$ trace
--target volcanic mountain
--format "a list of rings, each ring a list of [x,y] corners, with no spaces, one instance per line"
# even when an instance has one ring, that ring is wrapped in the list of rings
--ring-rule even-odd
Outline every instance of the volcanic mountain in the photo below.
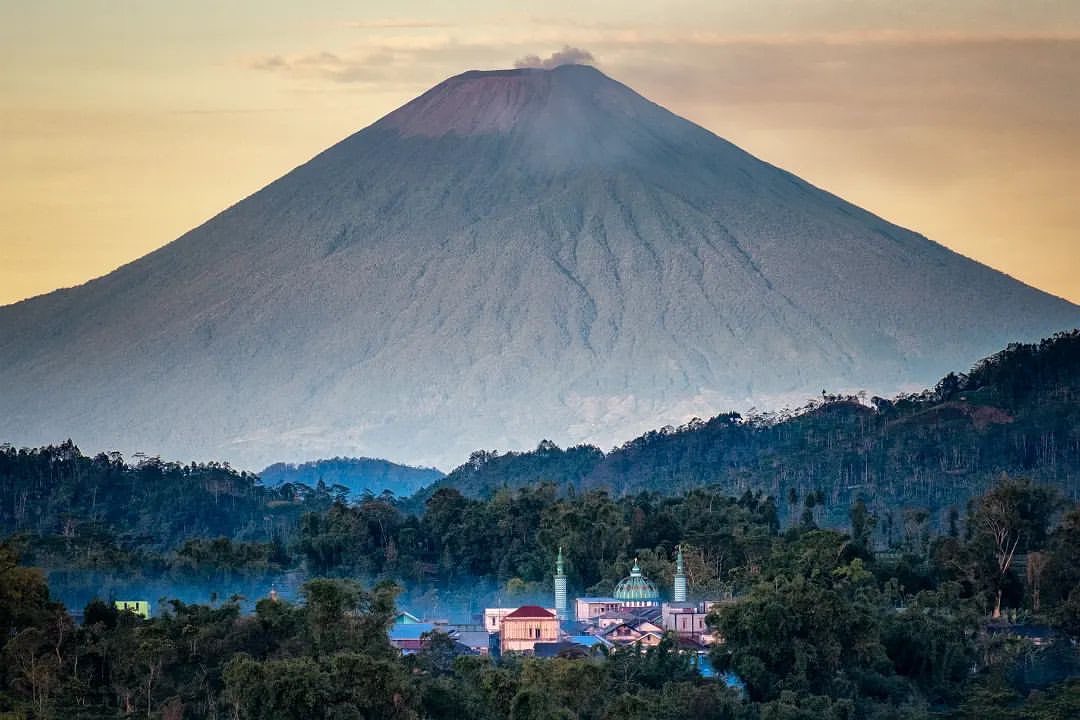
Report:
[[[521,448],[539,440],[612,442],[668,422],[828,390],[887,390],[931,381],[1014,340],[1031,340],[1080,324],[1080,308],[1020,283],[827,193],[669,112],[591,67],[565,66],[550,70],[472,71],[450,78],[170,244],[91,283],[0,308],[0,440],[35,444],[71,437],[86,449],[148,450],[179,459],[217,457],[248,467],[321,456],[365,454],[449,467],[475,448]]]

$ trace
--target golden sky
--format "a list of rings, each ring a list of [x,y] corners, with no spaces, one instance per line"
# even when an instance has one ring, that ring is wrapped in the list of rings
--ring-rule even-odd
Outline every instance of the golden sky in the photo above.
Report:
[[[508,67],[527,54],[547,55],[567,45],[589,51],[603,72],[765,159],[887,218],[1052,293],[1080,303],[1080,2],[1073,0],[752,0],[503,3],[485,0],[472,2],[221,0],[0,0],[0,304],[86,281],[159,247],[436,83],[465,69]]]

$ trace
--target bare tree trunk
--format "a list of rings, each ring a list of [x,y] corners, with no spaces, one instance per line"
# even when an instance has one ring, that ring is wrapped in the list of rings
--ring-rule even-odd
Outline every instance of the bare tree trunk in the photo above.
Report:
[[[1041,605],[1041,578],[1045,569],[1047,558],[1043,552],[1032,552],[1028,554],[1028,560],[1026,565],[1028,585],[1031,592],[1033,612],[1039,613]]]

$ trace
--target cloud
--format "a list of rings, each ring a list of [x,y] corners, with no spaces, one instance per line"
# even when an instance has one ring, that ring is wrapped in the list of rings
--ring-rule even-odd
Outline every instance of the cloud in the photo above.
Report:
[[[596,61],[590,51],[565,45],[562,49],[543,59],[534,54],[527,55],[514,62],[515,68],[536,68],[551,69],[562,65],[573,64],[591,64]]]
[[[248,68],[259,70],[274,71],[288,67],[288,62],[280,55],[271,55],[256,58],[248,62]]]
[[[346,27],[357,29],[424,29],[453,27],[450,23],[438,21],[403,18],[377,18],[377,19],[350,21],[345,23]]]
[[[394,60],[393,54],[383,51],[372,53],[356,58],[343,57],[333,53],[324,51],[288,56],[274,55],[259,57],[249,61],[246,65],[252,69],[280,73],[285,73],[302,77],[323,79],[338,83],[376,82],[385,79],[385,70]]]

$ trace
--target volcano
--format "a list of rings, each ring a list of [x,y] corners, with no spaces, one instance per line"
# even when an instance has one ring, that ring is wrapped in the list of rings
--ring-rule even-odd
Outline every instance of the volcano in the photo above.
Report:
[[[548,70],[471,71],[449,79],[159,250],[91,282],[0,308],[0,440],[33,445],[71,437],[86,450],[149,451],[172,459],[221,458],[243,467],[337,455],[366,455],[451,467],[477,448],[522,449],[539,441],[613,443],[652,427],[753,404],[763,408],[827,390],[890,390],[928,383],[1014,341],[1036,339],[1080,324],[1080,308],[1008,277],[823,191],[654,104],[592,67],[570,65]]]

